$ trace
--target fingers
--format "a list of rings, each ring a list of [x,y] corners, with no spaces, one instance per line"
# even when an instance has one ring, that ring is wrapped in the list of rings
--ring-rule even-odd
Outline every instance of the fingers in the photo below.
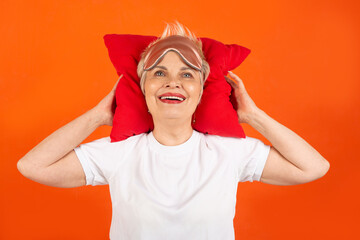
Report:
[[[242,88],[244,87],[242,80],[235,74],[233,72],[229,71],[228,71],[231,77],[235,79],[238,85]]]
[[[226,76],[224,76],[227,81],[234,89],[237,88],[238,88],[238,83],[234,80]]]
[[[242,91],[245,91],[246,93],[246,90],[244,85],[242,81],[237,75],[230,71],[228,71],[230,76],[232,77],[230,78],[225,76],[226,79],[228,80],[228,79],[232,81],[227,81],[233,86],[234,90],[235,88],[239,88],[241,92]]]
[[[123,76],[123,74],[121,74],[118,80],[114,86],[112,90],[112,92],[116,92],[115,91],[120,80]]]

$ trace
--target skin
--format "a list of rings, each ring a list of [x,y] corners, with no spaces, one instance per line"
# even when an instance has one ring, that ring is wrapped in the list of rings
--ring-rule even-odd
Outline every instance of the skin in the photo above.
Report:
[[[260,181],[266,183],[276,185],[295,185],[310,182],[322,177],[326,174],[330,167],[329,162],[323,157],[309,144],[303,139],[295,133],[269,116],[262,110],[258,108],[247,92],[242,80],[235,74],[229,71],[230,77],[224,77],[233,88],[238,107],[237,112],[239,123],[246,123],[250,125],[270,141],[272,145]]]
[[[153,133],[155,138],[164,145],[172,146],[182,144],[191,137],[193,130],[191,124],[191,120],[199,101],[202,85],[201,86],[200,72],[190,67],[182,61],[178,54],[171,51],[166,54],[156,67],[146,73],[145,88],[145,99],[149,110],[153,118],[154,124],[154,128]],[[173,93],[180,93],[186,97],[185,101],[179,104],[170,104],[160,101],[159,97],[160,95],[168,92]]]
[[[324,158],[311,146],[303,139],[291,130],[274,120],[256,105],[247,92],[242,80],[236,75],[230,72],[225,78],[232,87],[238,104],[237,112],[239,123],[245,123],[250,125],[270,141],[272,145],[260,181],[268,184],[279,185],[295,185],[313,181],[325,175],[330,166],[329,162]],[[65,188],[83,186],[87,182],[81,165],[73,149],[83,142],[89,135],[99,127],[105,125],[113,126],[115,91],[118,81],[110,93],[103,98],[96,106],[74,120],[57,130],[42,141],[17,162],[17,168],[26,177],[32,180],[46,185]],[[149,71],[145,81],[145,96],[148,107],[154,119],[154,136],[161,144],[171,146],[183,143],[190,138],[193,131],[191,124],[191,117],[195,110],[199,100],[201,87],[199,73],[190,69],[180,70],[184,67],[187,67],[175,53],[169,52],[158,65],[163,67],[163,73],[158,72],[154,75],[159,69],[155,71]],[[183,94],[187,99],[181,104],[165,104],[159,101],[157,97],[166,92],[174,92]],[[188,74],[193,72],[193,78],[189,78]]]

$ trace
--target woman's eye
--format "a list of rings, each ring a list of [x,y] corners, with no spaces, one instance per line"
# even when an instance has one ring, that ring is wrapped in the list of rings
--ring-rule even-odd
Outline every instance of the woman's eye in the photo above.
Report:
[[[193,77],[192,76],[192,74],[188,73],[184,73],[184,77],[189,78]]]
[[[156,71],[155,74],[157,76],[164,76],[164,73],[161,71]]]

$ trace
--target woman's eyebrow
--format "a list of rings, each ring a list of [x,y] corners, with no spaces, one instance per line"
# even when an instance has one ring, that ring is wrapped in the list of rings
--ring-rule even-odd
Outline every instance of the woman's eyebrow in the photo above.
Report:
[[[168,70],[167,69],[166,67],[157,65],[158,66],[153,67],[155,68],[159,68],[164,70]]]
[[[190,70],[194,71],[195,70],[189,67],[183,67],[179,70]]]
[[[186,70],[190,70],[195,72],[196,71],[192,68],[190,67],[185,67],[187,66],[180,68],[181,71]],[[169,70],[164,66],[158,65],[154,67],[155,68],[153,69],[158,68],[165,70]]]

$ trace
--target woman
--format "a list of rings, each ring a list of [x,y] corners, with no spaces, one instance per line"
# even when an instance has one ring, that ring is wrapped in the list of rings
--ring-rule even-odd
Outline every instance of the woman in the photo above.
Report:
[[[154,131],[131,137],[123,141],[112,143],[108,137],[77,146],[98,127],[104,125],[112,125],[114,96],[116,87],[92,109],[56,131],[41,142],[18,162],[18,169],[26,177],[42,184],[58,187],[76,187],[80,186],[109,184],[113,208],[113,215],[110,232],[110,239],[234,239],[233,219],[235,214],[236,194],[238,182],[255,181],[278,185],[290,185],[306,183],[322,177],[329,170],[329,163],[313,148],[305,141],[293,132],[270,117],[255,104],[247,93],[243,83],[237,75],[229,72],[230,77],[225,77],[234,90],[238,105],[237,111],[239,122],[249,124],[270,141],[273,146],[267,146],[259,140],[248,137],[241,139],[207,135],[194,131],[191,126],[192,116],[201,98],[203,86],[209,72],[209,68],[201,49],[201,43],[191,33],[187,33],[181,25],[176,25],[174,35],[166,28],[162,37],[147,47],[137,68],[146,102],[154,122]]]

